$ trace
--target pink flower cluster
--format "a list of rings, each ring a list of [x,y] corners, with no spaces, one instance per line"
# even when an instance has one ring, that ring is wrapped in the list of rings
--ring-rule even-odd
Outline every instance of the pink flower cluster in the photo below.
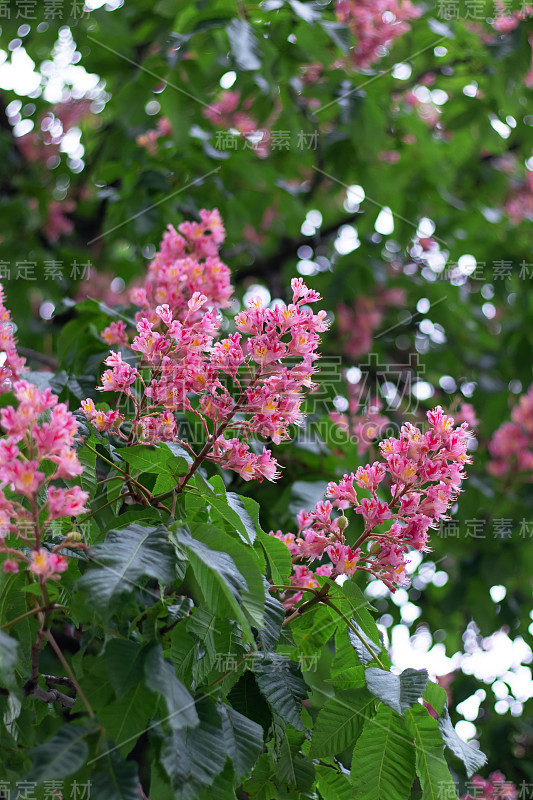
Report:
[[[533,14],[533,7],[524,5],[518,10],[507,10],[505,3],[501,0],[495,0],[495,7],[497,14],[493,24],[494,29],[501,33],[505,34],[517,28],[521,21],[526,19]]]
[[[355,67],[361,69],[366,69],[381,58],[394,41],[410,29],[409,21],[418,18],[422,11],[407,0],[336,0],[335,7],[338,20],[347,25],[358,42],[352,52],[352,62]]]
[[[113,352],[106,360],[100,390],[120,393],[128,397],[134,404],[133,439],[137,441],[179,441],[197,459],[196,454],[188,444],[178,439],[175,412],[190,411],[200,419],[207,438],[201,456],[237,473],[244,479],[273,480],[279,475],[277,462],[265,447],[258,455],[252,450],[247,440],[251,433],[278,444],[289,437],[289,425],[302,423],[303,415],[301,409],[306,390],[312,388],[320,332],[327,330],[326,311],[313,312],[307,307],[321,297],[306,287],[301,278],[292,280],[293,295],[291,304],[265,308],[259,299],[252,299],[247,309],[234,316],[234,332],[221,339],[222,318],[217,308],[227,305],[232,292],[228,269],[214,254],[225,234],[218,212],[200,211],[201,223],[185,223],[179,226],[180,235],[171,227],[150,267],[146,284],[132,293],[134,300],[146,310],[137,314],[137,333],[130,346],[150,373],[148,379],[119,353]],[[100,431],[112,431],[119,437],[133,441],[120,429],[125,417],[118,410],[100,411],[91,400],[86,400],[81,406],[90,422]],[[128,345],[127,331],[123,322],[110,324],[104,332],[104,339],[111,344]],[[187,247],[195,256],[186,254]]]
[[[527,392],[520,397],[518,404],[512,409],[510,422],[505,422],[495,431],[489,444],[489,451],[492,458],[487,467],[488,472],[496,477],[511,476],[521,473],[533,473],[533,384],[531,384]]]
[[[358,467],[355,473],[347,474],[338,482],[329,483],[325,501],[319,502],[313,512],[300,511],[298,535],[270,532],[288,546],[295,562],[305,561],[305,565],[295,564],[290,583],[296,587],[317,587],[316,575],[351,576],[360,569],[383,581],[391,591],[407,582],[405,557],[410,548],[423,552],[428,550],[429,529],[446,517],[446,513],[456,498],[465,475],[464,466],[471,461],[466,451],[470,434],[466,423],[454,428],[454,419],[443,414],[441,406],[427,413],[429,428],[425,433],[411,424],[403,425],[399,438],[387,438],[379,444],[383,460]],[[349,524],[344,514],[336,519],[332,515],[335,508],[352,509],[363,519],[363,530],[353,543],[348,543],[344,532]],[[314,560],[321,561],[325,554],[330,560],[313,573],[307,565]],[[291,605],[302,598],[302,592],[287,597],[286,604]],[[380,488],[383,495],[386,487],[392,498],[387,501],[377,496]],[[359,489],[370,495],[358,498]],[[386,530],[376,530],[385,524]]]
[[[21,377],[26,368],[25,365],[25,359],[19,356],[16,349],[16,341],[14,335],[14,325],[11,319],[11,314],[4,304],[5,296],[2,284],[0,284],[0,353],[4,355],[0,359],[0,394],[7,392],[12,390],[13,382]]]
[[[172,132],[171,123],[167,117],[160,117],[157,122],[156,128],[147,130],[146,133],[139,135],[136,140],[137,144],[141,147],[144,147],[153,156],[157,151],[157,143],[159,138],[171,136]]]
[[[511,183],[510,189],[504,205],[504,210],[512,225],[518,225],[524,220],[533,221],[533,172],[526,170],[523,182],[517,184]]]
[[[43,581],[56,578],[67,568],[67,560],[57,552],[61,545],[48,550],[42,543],[52,522],[57,519],[76,516],[84,512],[88,494],[77,485],[66,488],[56,485],[56,481],[66,482],[82,473],[82,466],[74,449],[77,427],[75,417],[49,388],[43,391],[27,381],[18,380],[13,383],[13,393],[18,402],[18,407],[8,406],[0,410],[0,423],[5,435],[0,440],[0,552],[9,556],[3,565],[4,572],[17,572],[21,562]],[[30,550],[29,555],[5,542],[14,533]]]
[[[199,222],[183,222],[176,231],[170,224],[163,237],[160,247],[148,269],[148,274],[142,286],[131,290],[130,297],[133,303],[143,310],[137,314],[136,320],[147,319],[156,326],[161,323],[156,311],[157,306],[168,305],[175,319],[187,319],[189,323],[202,318],[201,305],[192,310],[188,303],[194,295],[207,297],[204,303],[215,308],[225,308],[228,304],[233,292],[229,269],[220,259],[218,254],[225,237],[225,230],[218,210],[208,211],[201,209]],[[112,335],[114,329],[111,325],[102,335],[108,343],[123,344],[125,340],[123,334],[116,338]]]
[[[405,290],[398,288],[377,290],[373,296],[359,295],[353,307],[342,304],[337,305],[337,321],[339,332],[344,339],[343,346],[344,352],[350,357],[355,359],[370,351],[375,330],[381,325],[385,311],[391,307],[400,307],[406,303]]]
[[[519,796],[519,791],[512,782],[506,780],[504,774],[499,771],[495,771],[489,775],[489,779],[485,779],[478,775],[474,776],[470,779],[468,793],[460,798],[460,800],[518,800]]]
[[[246,139],[253,134],[262,134],[261,140],[253,145],[254,150],[260,158],[267,156],[269,151],[269,129],[260,127],[257,120],[248,113],[253,101],[250,97],[243,103],[240,111],[241,99],[240,92],[226,90],[221,93],[220,99],[203,110],[203,116],[207,119],[219,130],[234,130]]]

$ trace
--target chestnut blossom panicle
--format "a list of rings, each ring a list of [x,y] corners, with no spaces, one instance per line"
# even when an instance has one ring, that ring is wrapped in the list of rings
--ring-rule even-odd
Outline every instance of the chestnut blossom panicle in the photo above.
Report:
[[[41,580],[56,579],[68,566],[67,559],[58,552],[61,545],[48,549],[45,540],[55,519],[76,517],[85,511],[88,494],[78,486],[65,486],[64,482],[76,478],[84,471],[75,449],[78,427],[75,417],[49,388],[43,390],[26,380],[13,380],[12,391],[18,405],[8,405],[0,410],[0,424],[3,434],[0,439],[0,554],[8,556],[3,562],[3,572],[18,572],[22,564]],[[24,552],[11,545],[13,541],[26,547]],[[12,370],[10,380],[15,376]],[[14,357],[16,352],[13,342]]]
[[[358,467],[355,473],[345,474],[342,479],[328,484],[325,500],[318,503],[313,511],[298,514],[298,535],[270,532],[288,546],[295,566],[290,583],[296,587],[310,587],[311,577],[305,572],[306,583],[300,583],[302,560],[308,573],[310,562],[327,560],[320,567],[328,566],[329,572],[314,573],[351,577],[359,569],[383,581],[391,591],[407,583],[406,556],[413,549],[422,552],[429,550],[429,531],[445,518],[459,491],[465,476],[465,465],[471,463],[467,450],[471,433],[466,423],[454,427],[454,419],[444,414],[441,406],[427,413],[428,427],[425,432],[411,424],[403,425],[398,438],[387,438],[380,443],[382,460]],[[336,509],[351,509],[362,518],[362,530],[355,542],[349,543],[344,535],[349,521],[344,515],[335,516]],[[302,593],[288,593],[284,603],[289,607],[302,598]]]
[[[0,367],[0,394],[8,392],[12,390],[12,386],[14,381],[20,378],[26,369],[26,360],[18,355],[16,348],[16,341],[14,333],[14,325],[11,318],[11,314],[4,304],[5,298],[4,290],[2,284],[0,284],[0,353],[4,354]]]
[[[409,22],[419,17],[423,11],[408,0],[336,0],[335,7],[338,20],[348,26],[356,40],[356,45],[351,52],[351,60],[354,66],[359,69],[366,69],[381,58],[386,51],[397,38],[407,32],[410,28]]]
[[[488,472],[496,477],[512,478],[519,475],[533,481],[533,384],[531,384],[526,393],[520,396],[518,403],[511,412],[511,421],[504,422],[494,433],[489,444],[491,459],[487,467]]]
[[[519,800],[519,797],[523,797],[522,793],[517,789],[514,783],[507,781],[504,774],[498,770],[490,774],[488,780],[476,774],[470,779],[467,785],[468,790],[466,795],[461,796],[460,800]]]
[[[290,425],[300,425],[304,419],[303,402],[308,391],[313,389],[321,333],[329,328],[325,310],[314,313],[310,306],[321,299],[319,294],[306,286],[301,278],[291,280],[292,302],[266,307],[255,297],[233,319],[234,331],[223,336],[221,308],[228,306],[232,291],[228,268],[218,260],[217,252],[224,239],[224,227],[218,211],[200,211],[200,222],[183,222],[177,230],[169,226],[143,286],[132,291],[133,301],[144,309],[136,315],[136,333],[128,347],[132,357],[123,355],[128,340],[124,325],[113,322],[102,334],[107,343],[122,346],[107,357],[99,389],[127,396],[134,403],[133,439],[121,429],[126,418],[118,411],[100,411],[90,399],[81,404],[83,412],[97,430],[111,432],[127,441],[180,442],[197,458],[191,447],[178,438],[175,413],[190,412],[198,416],[209,440],[201,455],[224,469],[234,470],[245,480],[276,480],[280,474],[276,459],[265,445],[253,450],[248,439],[253,434],[277,444],[290,438]]]

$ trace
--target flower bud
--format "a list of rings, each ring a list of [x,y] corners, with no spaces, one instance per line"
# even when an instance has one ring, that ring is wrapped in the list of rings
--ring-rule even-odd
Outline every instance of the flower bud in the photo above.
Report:
[[[337,526],[340,532],[343,533],[346,528],[349,524],[348,519],[343,515],[336,519]]]
[[[79,542],[83,540],[83,536],[80,532],[75,530],[71,530],[66,534],[65,538],[64,543],[72,543]]]
[[[370,554],[375,555],[379,553],[381,549],[381,544],[378,542],[373,542],[370,548]]]

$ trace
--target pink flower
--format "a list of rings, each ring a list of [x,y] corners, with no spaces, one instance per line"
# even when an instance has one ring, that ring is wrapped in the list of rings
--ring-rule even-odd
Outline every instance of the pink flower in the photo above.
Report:
[[[350,578],[353,576],[357,568],[357,563],[360,553],[360,549],[359,548],[354,551],[351,550],[350,546],[338,544],[339,545],[330,546],[327,551],[330,558],[335,567],[337,574],[343,574]]]
[[[386,520],[391,518],[392,514],[388,505],[388,504],[374,498],[362,498],[360,506],[356,509],[356,513],[362,514],[365,520],[365,522],[373,527],[380,524]]]
[[[15,490],[27,497],[35,495],[45,477],[45,473],[38,470],[39,462],[34,460],[22,462],[17,460],[2,468],[2,475],[10,482],[14,485]]]
[[[417,474],[417,463],[403,456],[398,454],[393,454],[387,457],[387,461],[390,474],[396,481],[400,481],[405,484],[411,484],[416,480]]]
[[[360,69],[366,69],[381,57],[386,48],[390,47],[393,41],[411,28],[408,22],[420,16],[421,10],[415,6],[408,0],[336,0],[335,7],[338,20],[343,23],[348,25],[357,42],[357,46],[351,50],[351,58],[354,66]]]
[[[350,473],[350,475],[345,474],[343,478],[338,484],[334,482],[328,483],[326,497],[334,499],[337,501],[348,501],[355,505],[358,503],[357,496],[353,483],[355,477],[354,473]]]
[[[115,391],[128,392],[129,388],[135,381],[138,375],[137,369],[133,368],[122,360],[122,356],[112,351],[111,356],[106,359],[105,363],[112,366],[113,368],[104,372],[102,376],[102,385],[96,388],[99,390],[106,391]]]
[[[85,506],[89,496],[87,492],[82,490],[77,485],[68,489],[64,489],[56,487],[50,487],[48,491],[48,508],[49,518],[53,519],[70,516],[77,516],[87,510]]]
[[[167,326],[171,324],[173,317],[172,312],[168,304],[163,304],[165,305],[157,306],[156,311],[157,316],[164,322]],[[189,300],[189,308],[191,308],[190,304],[191,302]]]
[[[198,310],[207,302],[208,298],[204,295],[199,292],[195,292],[189,300],[188,305],[189,311],[193,312]]]
[[[316,558],[321,559],[330,542],[329,538],[322,533],[320,533],[313,529],[309,529],[304,532],[303,538],[297,540],[299,547],[299,552],[303,558],[311,560]]]
[[[112,322],[109,326],[105,328],[101,335],[102,339],[109,345],[128,345],[128,337],[126,331],[126,324],[121,320],[117,322]]]
[[[45,580],[51,579],[55,580],[59,579],[59,574],[65,571],[68,567],[68,562],[66,558],[56,553],[50,553],[47,549],[42,548],[31,553],[31,562],[29,568],[31,572]]]
[[[73,449],[66,447],[59,454],[51,457],[51,460],[55,462],[58,466],[53,478],[63,478],[67,479],[75,477],[83,473],[83,467]]]
[[[384,478],[386,473],[385,465],[375,461],[372,466],[368,465],[358,468],[355,474],[355,479],[359,487],[363,489],[367,489],[371,491],[375,491]]]
[[[18,562],[12,559],[7,559],[3,564],[3,571],[5,574],[10,573],[18,573],[19,569],[19,565]]]
[[[299,549],[295,542],[295,535],[291,533],[284,534],[281,530],[275,532],[270,530],[269,534],[283,542],[288,548],[292,555],[296,555],[299,553]]]

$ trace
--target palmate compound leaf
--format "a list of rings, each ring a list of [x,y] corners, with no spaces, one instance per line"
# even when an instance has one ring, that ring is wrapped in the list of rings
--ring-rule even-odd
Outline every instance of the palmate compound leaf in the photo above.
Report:
[[[390,708],[381,703],[375,716],[367,722],[354,748],[351,769],[351,779],[354,787],[353,800],[406,800],[410,797],[411,789],[415,775],[415,751],[412,737],[407,731],[403,720]]]
[[[85,590],[94,606],[101,611],[107,611],[122,593],[130,592],[139,587],[139,581],[148,576],[167,584],[171,583],[174,577],[174,553],[168,541],[168,531],[164,528],[145,527],[138,524],[132,524],[123,529],[110,531],[104,542],[88,551],[96,567],[89,568],[77,583],[77,587]]]
[[[367,668],[365,672],[366,683],[369,690],[372,694],[402,716],[406,710],[414,705],[423,693],[428,680],[427,670],[417,670],[410,668],[403,671],[399,676],[387,671],[376,668]]]
[[[444,742],[449,749],[464,763],[468,777],[470,777],[487,763],[487,757],[482,751],[472,748],[458,736],[451,721],[447,705],[446,703],[442,713],[438,718],[438,727]]]

